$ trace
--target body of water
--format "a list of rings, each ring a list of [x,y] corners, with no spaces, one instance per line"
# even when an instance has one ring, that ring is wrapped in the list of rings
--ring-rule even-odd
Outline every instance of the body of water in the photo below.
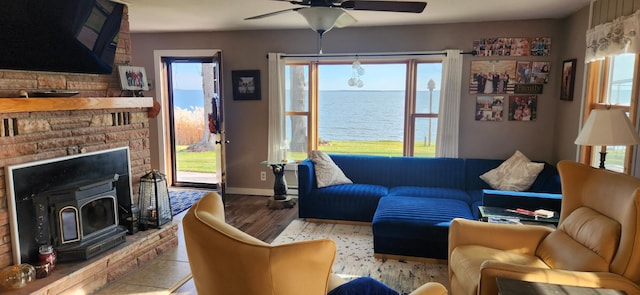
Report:
[[[364,141],[379,140],[388,140],[401,141],[404,133],[404,113],[405,105],[404,91],[368,91],[351,90],[347,91],[320,91],[319,96],[319,114],[318,118],[319,138],[326,141],[339,140],[360,140]],[[187,90],[175,89],[174,94],[174,106],[189,110],[191,106],[204,107],[203,92],[199,90]],[[439,91],[434,91],[432,95],[432,102],[428,91],[417,91],[416,109],[418,113],[437,113],[439,108]],[[436,120],[431,121],[431,133],[429,129],[429,119],[418,119],[416,123],[416,141],[421,141],[428,137],[429,132],[433,141],[437,130]],[[289,127],[286,134],[292,134]]]
[[[318,117],[319,125],[319,137],[324,140],[360,140],[364,141],[375,140],[390,140],[401,141],[404,133],[404,124],[405,96],[404,91],[321,91],[319,95],[319,113]],[[439,91],[434,91],[430,104],[428,91],[419,91],[417,96],[416,107],[417,112],[421,113],[438,112],[439,104]],[[429,134],[428,119],[419,119],[416,124],[416,139],[421,140]],[[432,137],[434,140],[437,127],[433,119],[431,129]]]

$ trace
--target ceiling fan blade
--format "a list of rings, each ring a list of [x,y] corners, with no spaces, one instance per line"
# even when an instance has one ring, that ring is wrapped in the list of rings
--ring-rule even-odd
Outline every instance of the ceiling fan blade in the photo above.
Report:
[[[356,10],[382,11],[397,12],[422,13],[427,4],[426,2],[410,1],[362,1],[349,0],[344,2],[339,6],[342,8]]]
[[[282,10],[264,14],[246,18],[243,20],[248,20],[259,19],[276,15],[298,10],[301,8],[292,8],[290,9]]]

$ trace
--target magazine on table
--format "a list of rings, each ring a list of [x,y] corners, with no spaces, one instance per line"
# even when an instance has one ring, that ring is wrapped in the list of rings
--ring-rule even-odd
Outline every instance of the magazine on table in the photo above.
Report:
[[[522,224],[519,218],[511,216],[490,215],[489,215],[487,219],[488,223],[494,223],[513,224]]]

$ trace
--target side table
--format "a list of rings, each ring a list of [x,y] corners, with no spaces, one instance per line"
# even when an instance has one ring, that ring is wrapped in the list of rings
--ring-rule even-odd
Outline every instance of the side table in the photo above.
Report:
[[[288,161],[274,162],[262,161],[261,164],[271,167],[273,173],[275,177],[274,186],[274,197],[268,201],[269,208],[276,209],[292,208],[296,203],[296,199],[292,198],[291,196],[287,196],[287,190],[288,188],[284,177],[285,167],[288,164],[294,163],[294,161],[290,160]]]

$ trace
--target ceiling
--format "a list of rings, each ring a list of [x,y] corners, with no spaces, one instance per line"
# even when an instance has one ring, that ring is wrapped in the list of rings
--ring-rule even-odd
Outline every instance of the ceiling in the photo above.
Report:
[[[285,1],[263,0],[111,0],[129,5],[129,19],[131,32],[166,32],[250,30],[300,28],[308,28],[307,23],[301,15],[295,12],[290,12],[256,20],[243,20],[248,17],[301,6],[295,5]],[[591,0],[428,0],[428,5],[422,14],[390,12],[356,11],[347,11],[359,21],[352,26],[376,26],[449,23],[553,18],[563,18],[588,5]]]

